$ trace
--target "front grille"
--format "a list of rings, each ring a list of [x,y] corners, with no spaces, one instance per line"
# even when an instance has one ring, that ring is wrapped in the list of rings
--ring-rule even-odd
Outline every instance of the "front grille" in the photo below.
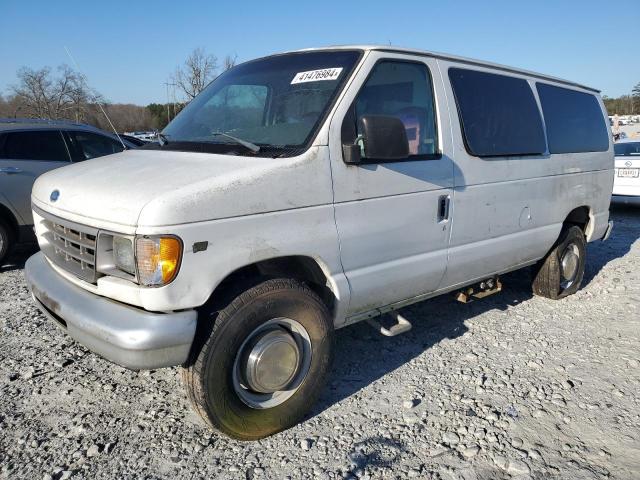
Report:
[[[42,251],[53,263],[83,280],[94,284],[97,278],[95,264],[97,233],[97,229],[78,224],[54,217],[42,212],[37,212],[44,217],[41,224],[43,229],[42,235],[47,242],[41,242]]]

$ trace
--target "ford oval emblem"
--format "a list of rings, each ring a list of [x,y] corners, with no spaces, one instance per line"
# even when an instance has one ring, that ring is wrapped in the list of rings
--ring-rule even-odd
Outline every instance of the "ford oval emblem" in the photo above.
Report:
[[[55,189],[57,190],[53,190],[50,195],[50,201],[54,202],[58,200],[60,194],[59,190]]]

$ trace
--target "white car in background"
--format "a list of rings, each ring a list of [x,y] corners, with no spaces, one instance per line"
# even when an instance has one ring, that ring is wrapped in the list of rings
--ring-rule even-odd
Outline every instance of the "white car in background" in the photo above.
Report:
[[[627,138],[619,142],[614,145],[615,157],[615,174],[612,198],[612,202],[617,203],[631,204],[640,206],[640,139],[636,138]]]
[[[132,132],[126,132],[123,134],[131,136],[143,141],[147,142],[151,142],[156,140],[156,132],[152,131],[136,131]]]

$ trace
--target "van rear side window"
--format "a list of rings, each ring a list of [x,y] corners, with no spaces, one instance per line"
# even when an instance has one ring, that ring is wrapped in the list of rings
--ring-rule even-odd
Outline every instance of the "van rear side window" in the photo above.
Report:
[[[457,68],[449,68],[449,75],[455,98],[466,148],[470,154],[480,157],[530,155],[543,154],[546,150],[546,146],[541,116],[531,88],[526,80],[508,76]]]
[[[590,94],[538,82],[536,85],[544,116],[550,153],[571,153],[607,151],[609,147],[609,137],[605,122],[605,118],[596,97]]]

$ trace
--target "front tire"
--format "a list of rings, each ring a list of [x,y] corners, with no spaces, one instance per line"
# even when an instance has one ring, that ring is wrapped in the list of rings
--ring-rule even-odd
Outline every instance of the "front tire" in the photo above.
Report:
[[[583,279],[586,261],[586,241],[582,229],[577,226],[571,226],[562,230],[560,237],[551,251],[535,266],[532,288],[535,295],[557,300],[573,294],[579,289]]]
[[[194,344],[190,360],[182,371],[183,380],[192,404],[201,417],[211,426],[234,438],[242,440],[256,440],[273,434],[297,424],[312,406],[323,388],[332,358],[333,338],[333,323],[327,307],[317,295],[303,283],[288,279],[267,280],[241,294],[219,313],[202,313],[200,345]]]
[[[2,265],[4,260],[8,257],[13,247],[14,242],[14,238],[13,233],[9,226],[2,220],[0,218],[0,265]]]

